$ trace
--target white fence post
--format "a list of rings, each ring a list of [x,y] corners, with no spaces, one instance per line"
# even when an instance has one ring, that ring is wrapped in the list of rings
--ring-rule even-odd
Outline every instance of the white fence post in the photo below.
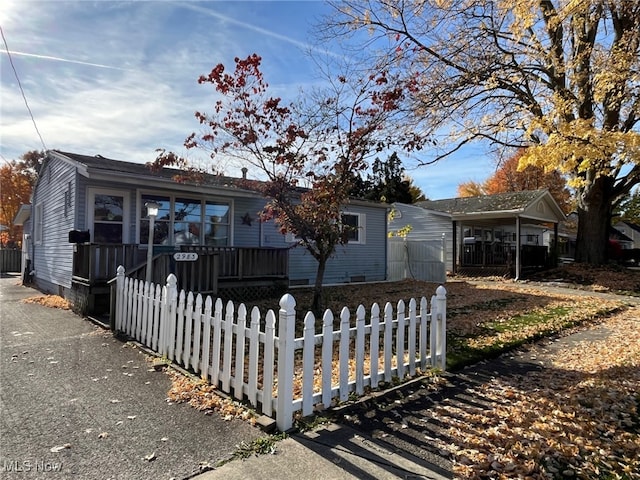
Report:
[[[437,352],[440,362],[440,366],[442,370],[446,370],[446,290],[441,284],[436,290],[437,313],[438,345]]]
[[[303,401],[302,410],[302,415],[307,416],[313,413],[314,362],[315,360],[315,317],[312,312],[308,312],[304,318],[303,347],[303,360],[302,397]]]
[[[161,303],[162,309],[159,332],[158,350],[161,355],[167,355],[170,339],[171,324],[174,324],[176,320],[177,302],[177,279],[174,274],[170,274],[167,278],[167,283],[163,291],[163,295]]]
[[[348,399],[349,391],[349,371],[350,349],[350,313],[348,307],[343,307],[340,316],[339,355],[339,401],[345,401]]]
[[[420,368],[423,372],[426,368],[427,354],[427,348],[428,336],[427,338],[428,327],[427,323],[429,318],[428,315],[427,299],[423,296],[420,302],[420,313],[419,336],[419,348]]]
[[[355,327],[351,328],[351,314],[346,306],[341,311],[339,329],[334,331],[333,313],[328,309],[323,315],[322,334],[315,335],[315,317],[309,312],[304,320],[304,336],[296,340],[296,301],[292,295],[286,293],[280,300],[277,338],[275,333],[276,316],[272,309],[266,313],[264,333],[260,331],[260,311],[255,307],[251,313],[251,326],[247,325],[247,312],[244,304],[240,305],[235,322],[235,305],[229,301],[225,312],[221,299],[217,299],[213,316],[211,297],[206,298],[204,313],[202,296],[198,295],[194,302],[193,293],[178,292],[175,274],[169,275],[165,286],[157,285],[153,294],[150,284],[126,278],[124,268],[119,267],[116,275],[115,328],[136,338],[158,352],[211,380],[212,384],[227,394],[232,386],[235,398],[242,398],[245,392],[252,406],[262,402],[261,412],[271,417],[275,413],[277,427],[283,432],[292,428],[294,411],[301,410],[303,415],[311,414],[318,401],[328,408],[336,395],[339,401],[345,401],[352,390],[360,396],[368,386],[377,388],[380,380],[391,381],[394,374],[403,379],[407,371],[413,377],[418,366],[426,368],[428,348],[432,367],[446,368],[446,290],[443,285],[438,287],[429,304],[424,296],[420,302],[420,313],[415,298],[409,301],[408,308],[403,300],[398,301],[396,314],[388,301],[382,313],[377,303],[372,306],[370,325],[366,321],[367,312],[361,304],[357,309]],[[321,363],[320,392],[314,393],[317,360]],[[294,378],[301,375],[302,399],[297,394],[294,403]],[[260,365],[263,371],[262,390],[258,388]],[[296,365],[296,349],[302,349],[300,360]],[[333,385],[334,373],[338,376],[337,389]],[[367,354],[370,362],[367,376]],[[277,389],[274,380],[277,367]],[[245,366],[247,352],[249,357]]]
[[[117,267],[116,284],[116,314],[115,323],[117,331],[122,331],[122,325],[124,321],[123,309],[124,299],[125,268],[121,265]]]
[[[295,307],[296,303],[294,298],[291,294],[286,294],[280,299],[280,304],[278,332],[277,371],[277,394],[276,423],[279,430],[284,432],[290,429],[293,424],[293,387],[294,365],[295,315]]]

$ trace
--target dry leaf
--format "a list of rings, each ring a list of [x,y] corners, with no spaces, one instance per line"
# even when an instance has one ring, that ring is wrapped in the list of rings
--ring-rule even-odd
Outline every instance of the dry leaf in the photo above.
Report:
[[[156,457],[155,453],[152,453],[144,457],[143,458],[143,459],[149,462],[150,462],[156,459]]]
[[[71,444],[67,444],[69,443],[59,446],[55,446],[50,449],[51,452],[54,453],[58,453],[66,449],[67,449],[71,448]]]

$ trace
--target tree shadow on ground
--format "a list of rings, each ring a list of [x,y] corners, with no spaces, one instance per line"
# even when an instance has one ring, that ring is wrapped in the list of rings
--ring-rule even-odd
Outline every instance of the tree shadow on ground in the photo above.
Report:
[[[427,377],[399,387],[373,399],[368,399],[343,409],[339,416],[340,422],[366,434],[390,450],[417,457],[435,464],[456,463],[456,477],[472,477],[476,475],[504,475],[508,478],[516,478],[520,475],[549,474],[553,479],[580,474],[592,479],[604,470],[634,479],[629,472],[637,471],[640,439],[640,397],[637,393],[637,372],[635,368],[618,366],[591,373],[543,367],[535,356],[507,355],[465,368],[455,374],[445,374],[446,383],[435,389]]]

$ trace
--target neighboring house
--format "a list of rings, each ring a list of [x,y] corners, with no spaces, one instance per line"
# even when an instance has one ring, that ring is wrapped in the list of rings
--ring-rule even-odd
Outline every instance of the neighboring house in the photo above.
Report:
[[[621,233],[624,237],[615,238],[620,242],[622,249],[640,249],[640,225],[626,221],[618,221],[613,226],[614,229]]]
[[[178,170],[165,168],[155,173],[141,164],[50,150],[44,160],[33,194],[30,218],[20,218],[30,239],[25,256],[29,264],[27,276],[41,290],[61,295],[71,300],[78,311],[90,312],[99,308],[98,300],[108,298],[108,281],[114,278],[117,265],[122,263],[130,274],[145,279],[150,223],[145,204],[152,201],[160,205],[153,231],[153,282],[163,283],[169,271],[176,272],[181,285],[207,293],[214,293],[227,288],[249,295],[250,290],[276,283],[280,286],[314,284],[317,261],[302,247],[292,248],[296,244],[278,231],[273,221],[261,222],[258,215],[266,203],[262,196],[245,187],[250,180],[211,175],[202,176],[197,182],[178,183],[172,179]],[[336,255],[328,262],[324,278],[326,284],[356,281],[378,281],[386,279],[386,254],[387,204],[353,200],[345,207],[343,219],[358,227],[347,245],[337,247]],[[197,262],[179,262],[172,256],[177,250],[199,253]]]
[[[449,215],[452,223],[448,230],[442,233],[451,232],[450,246],[451,270],[455,273],[512,275],[519,279],[523,268],[545,266],[556,261],[557,257],[553,248],[558,237],[558,224],[566,218],[564,214],[548,190],[537,190],[504,193],[492,195],[418,202],[416,206],[424,209],[425,222],[434,217],[434,212],[442,212]],[[416,221],[419,230],[423,229],[422,223]]]
[[[31,205],[21,205],[14,219],[14,225],[18,225],[23,227],[21,261],[21,271],[23,275],[28,275],[30,270],[31,235],[30,230]]]

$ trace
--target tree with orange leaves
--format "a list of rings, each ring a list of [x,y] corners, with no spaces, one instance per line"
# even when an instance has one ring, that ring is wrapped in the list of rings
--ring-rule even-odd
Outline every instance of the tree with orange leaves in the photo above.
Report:
[[[527,190],[548,189],[550,193],[564,212],[569,213],[571,206],[571,194],[567,186],[566,178],[556,170],[545,172],[543,168],[531,164],[521,167],[520,159],[525,155],[525,150],[521,149],[514,155],[500,163],[494,174],[482,183],[472,181],[460,184],[458,188],[458,194],[463,197],[468,196],[486,195]]]
[[[0,224],[4,227],[0,233],[0,242],[3,247],[10,246],[18,246],[21,244],[22,232],[22,227],[14,225],[13,221],[21,205],[29,203],[32,189],[33,175],[28,171],[24,170],[23,165],[15,160],[3,164],[0,168]]]
[[[487,194],[484,185],[481,183],[473,181],[468,181],[462,183],[458,185],[457,190],[459,197],[471,197],[485,195]]]

